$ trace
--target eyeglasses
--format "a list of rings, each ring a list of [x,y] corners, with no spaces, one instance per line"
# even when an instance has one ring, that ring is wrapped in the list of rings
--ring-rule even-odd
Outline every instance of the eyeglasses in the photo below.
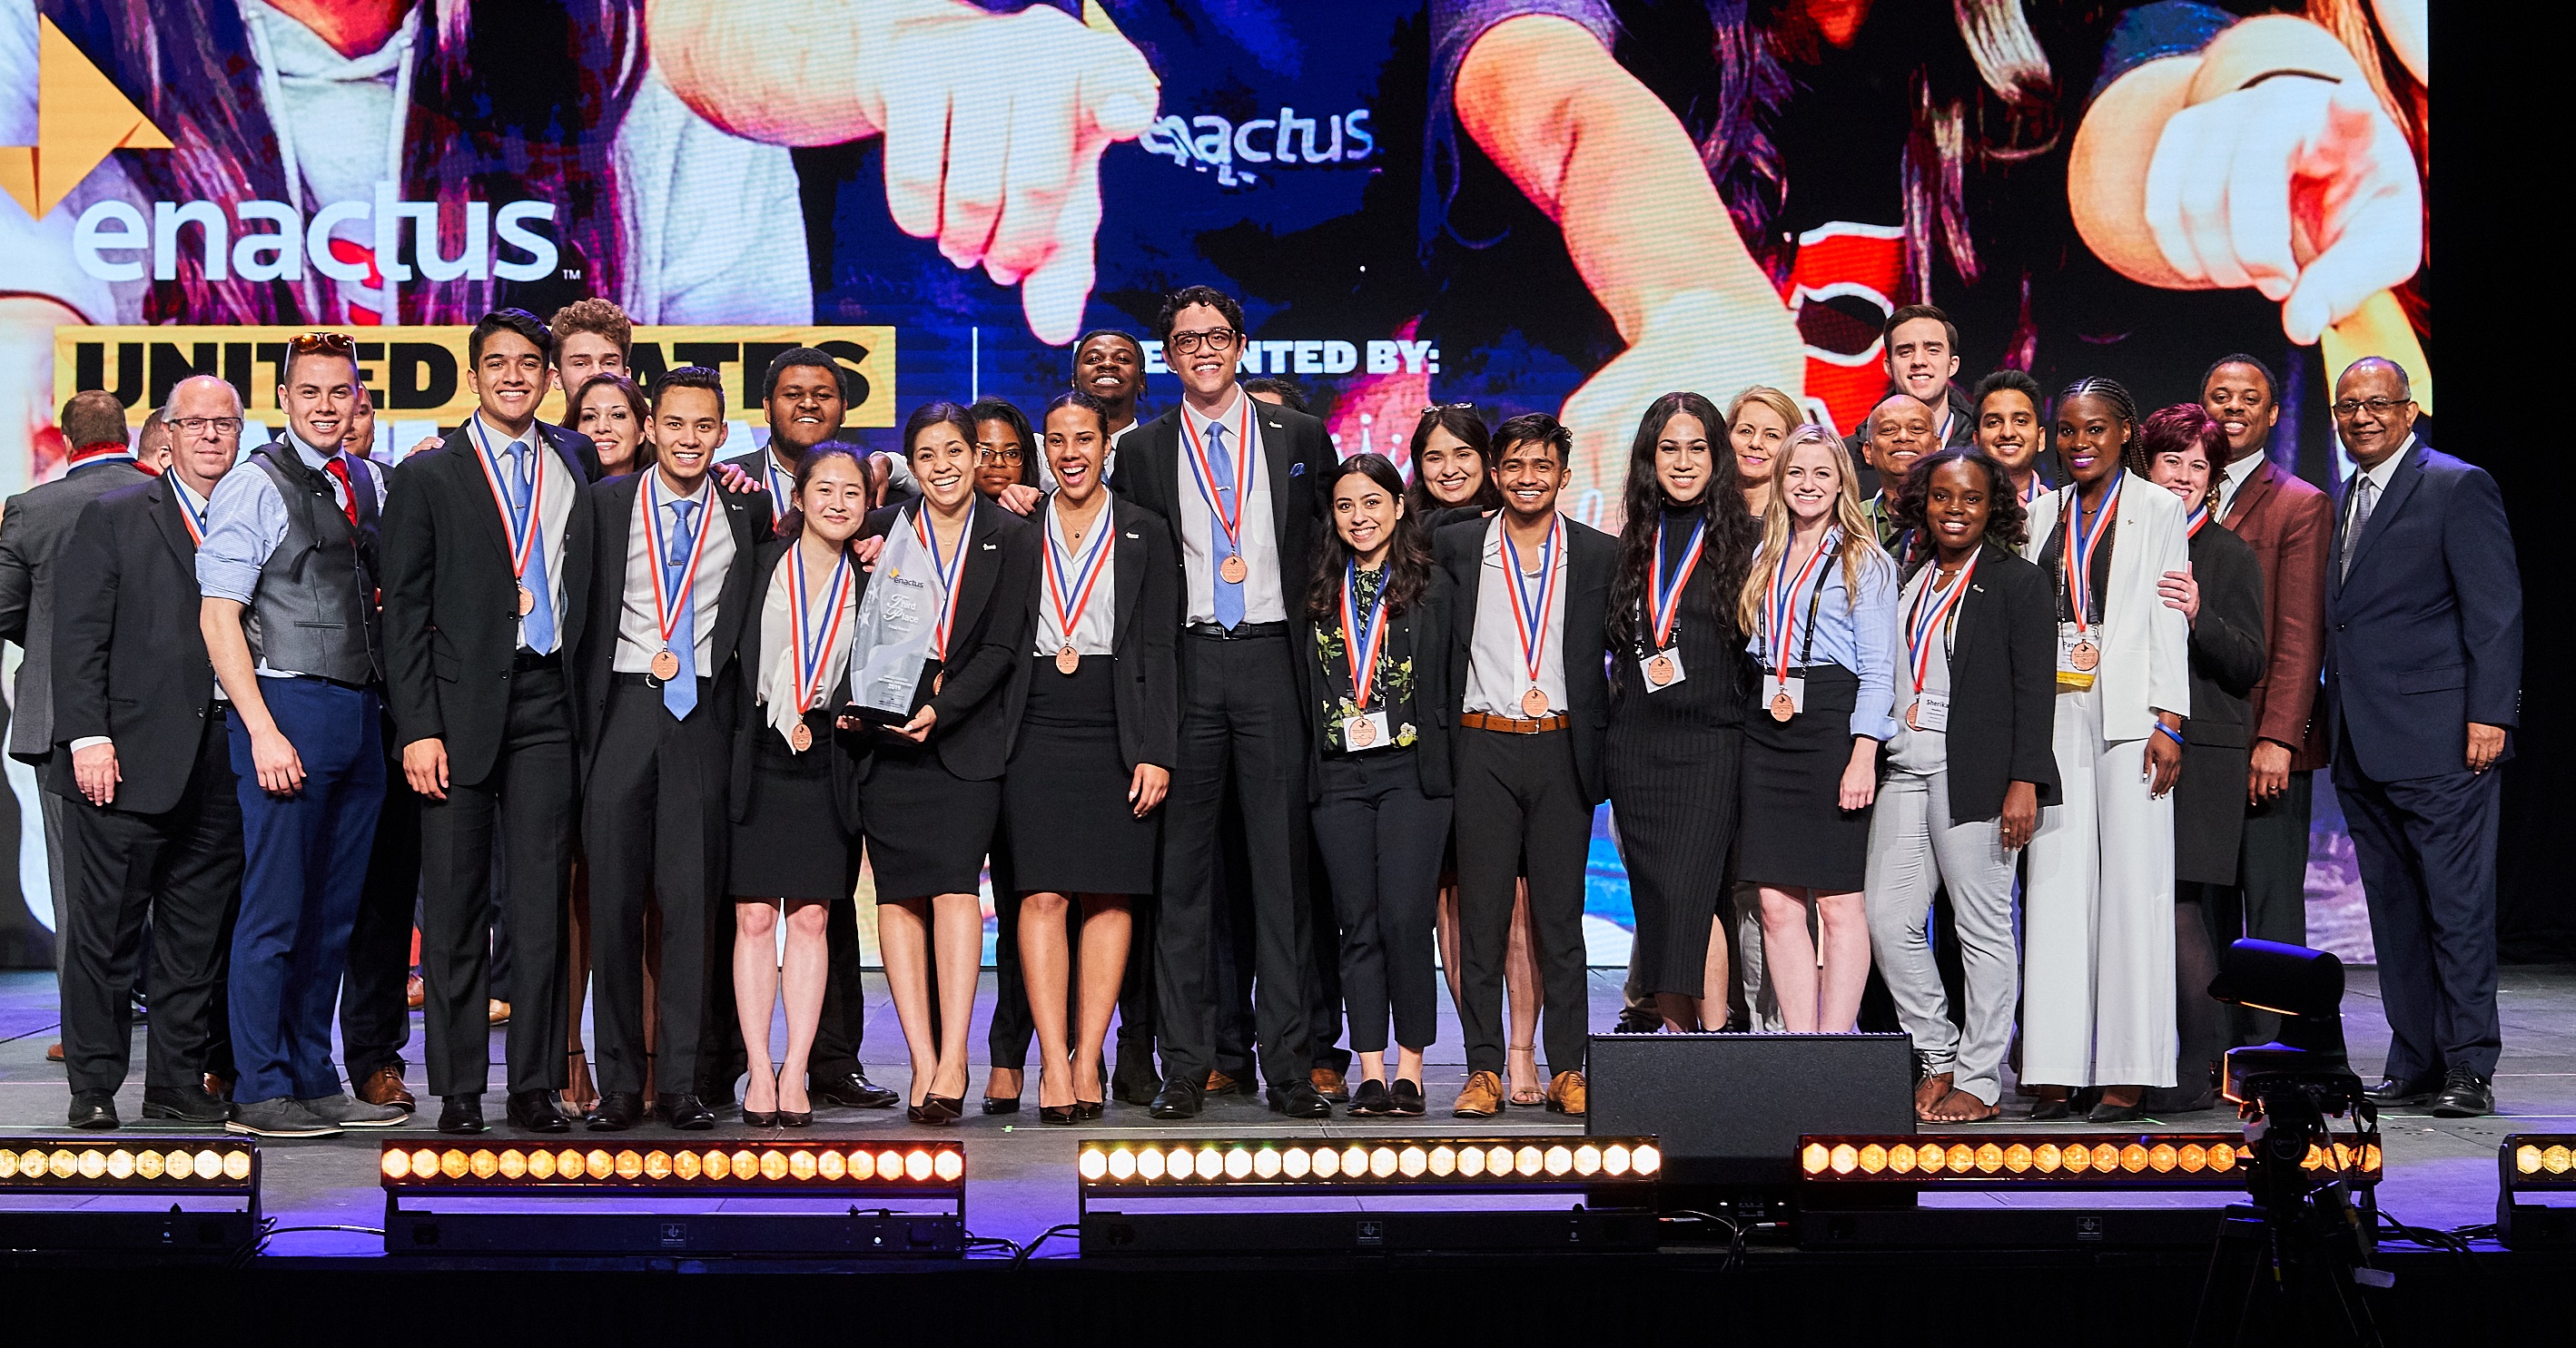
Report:
[[[1019,465],[1023,459],[1023,452],[1017,448],[994,449],[990,448],[979,448],[975,459],[979,465]]]
[[[320,353],[354,357],[354,342],[349,336],[335,332],[315,331],[300,334],[289,340],[289,353],[291,357]]]
[[[1170,335],[1168,343],[1173,350],[1185,354],[1196,352],[1204,345],[1210,351],[1224,351],[1234,346],[1239,334],[1230,329],[1220,328],[1202,331],[1175,332]]]
[[[181,418],[166,418],[164,423],[184,435],[194,436],[209,430],[218,436],[237,435],[243,424],[243,417],[185,417]]]
[[[2350,418],[2366,408],[2374,417],[2386,417],[2401,407],[2411,404],[2411,398],[2397,398],[2375,397],[2366,400],[2344,399],[2331,403],[2331,410],[2339,418]]]

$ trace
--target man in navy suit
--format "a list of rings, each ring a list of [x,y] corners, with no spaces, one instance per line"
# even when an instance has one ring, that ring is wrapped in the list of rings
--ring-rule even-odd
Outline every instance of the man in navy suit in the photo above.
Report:
[[[2356,471],[2339,503],[2327,598],[2326,714],[2334,748],[2334,782],[2354,842],[2378,953],[2382,999],[2393,1033],[2382,1082],[2370,1095],[2383,1106],[2430,1105],[2436,1116],[2469,1118],[2494,1112],[2491,1078],[2499,1055],[2495,898],[2500,764],[2519,716],[2523,607],[2515,557],[2498,487],[2485,471],[2418,442],[2407,373],[2393,362],[2373,356],[2351,364],[2338,380],[2332,412]]]

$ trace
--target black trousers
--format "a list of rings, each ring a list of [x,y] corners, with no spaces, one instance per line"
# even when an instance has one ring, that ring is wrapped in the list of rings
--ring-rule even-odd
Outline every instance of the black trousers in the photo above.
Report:
[[[2491,1077],[2500,1052],[2495,894],[2500,772],[2472,773],[2464,766],[2436,777],[2383,782],[2363,776],[2348,743],[2340,745],[2332,771],[2363,881],[2379,966],[2379,987],[2393,1037],[2383,1070],[2400,1080],[2416,1080],[2454,1067]]]
[[[1583,799],[1568,732],[1526,735],[1461,728],[1455,748],[1457,782],[1454,799],[1459,882],[1463,1005],[1459,1008],[1469,1070],[1501,1073],[1505,1069],[1504,968],[1517,877],[1527,875],[1533,944],[1543,998],[1542,1044],[1550,1074],[1583,1070],[1588,1017],[1582,915],[1593,806]]]
[[[419,796],[406,785],[388,790],[418,799],[424,896],[422,942],[425,1053],[430,1092],[442,1096],[481,1094],[487,1087],[491,1036],[486,1002],[495,995],[512,1006],[506,1034],[507,1088],[512,1093],[562,1088],[567,1082],[568,971],[566,961],[574,785],[572,720],[567,681],[559,664],[520,670],[513,679],[502,742],[490,772],[478,782],[451,781],[444,801]],[[496,825],[506,879],[496,894],[511,954],[506,984],[496,986],[491,965]]]
[[[1344,1025],[1344,991],[1342,979],[1341,925],[1331,884],[1318,882],[1309,884],[1310,918],[1313,948],[1308,964],[1309,974],[1307,993],[1311,1067],[1346,1073],[1352,1060],[1352,1050],[1340,1046]],[[1322,849],[1311,837],[1307,872],[1311,880],[1319,881],[1327,874]],[[1445,818],[1440,831],[1445,834]]]
[[[732,1008],[710,1012],[710,952],[731,949],[710,939],[717,909],[730,927],[727,794],[730,765],[729,734],[713,704],[711,681],[701,680],[701,702],[686,721],[675,720],[664,706],[660,689],[620,683],[612,688],[586,792],[583,837],[591,869],[591,928],[597,1067],[601,1091],[641,1091],[646,1061],[642,1030],[642,922],[647,893],[656,896],[663,916],[656,1085],[667,1094],[697,1090],[703,1035],[712,1013],[731,1020]],[[563,1033],[558,1022],[554,1052],[561,1061]]]
[[[1256,1078],[1255,1047],[1259,1038],[1253,998],[1255,977],[1257,924],[1250,882],[1251,867],[1240,802],[1229,787],[1219,821],[1210,922],[1210,998],[1214,1007],[1212,1068],[1245,1082]],[[1310,977],[1306,991],[1310,999],[1316,990]]]
[[[2314,771],[2290,773],[2287,789],[2279,796],[2247,811],[2241,840],[2237,887],[2212,890],[2208,901],[2214,905],[2209,914],[2219,954],[2238,936],[2302,946],[2306,941],[2304,882],[2313,812]],[[2230,1044],[2253,1045],[2269,1042],[2277,1035],[2280,1018],[2272,1013],[2228,1005],[2222,1009]]]
[[[827,915],[827,977],[815,1042],[809,1056],[808,1089],[818,1089],[863,1070],[859,1061],[864,1035],[866,999],[853,893],[834,899]]]
[[[1287,635],[1230,640],[1190,636],[1181,644],[1184,696],[1177,767],[1164,809],[1164,887],[1155,926],[1158,1027],[1166,1080],[1202,1086],[1214,1052],[1217,1005],[1209,990],[1213,908],[1219,900],[1214,865],[1222,797],[1229,780],[1241,798],[1253,902],[1255,1000],[1261,1073],[1281,1088],[1306,1079],[1310,1059],[1305,967],[1312,953],[1306,888],[1306,735]]]
[[[244,864],[240,807],[223,719],[210,710],[191,778],[171,810],[148,816],[66,800],[70,829],[61,1003],[65,1069],[71,1090],[120,1090],[129,1069],[133,988],[147,916],[154,929],[146,1073],[148,1088],[198,1087],[204,1072],[231,1077],[223,992]]]
[[[1422,794],[1415,749],[1401,748],[1327,759],[1321,765],[1321,796],[1312,813],[1314,832],[1330,881],[1338,949],[1339,983],[1347,1007],[1351,1049],[1365,1053],[1386,1051],[1391,1009],[1395,1043],[1420,1050],[1436,1038],[1435,913],[1438,883],[1451,817],[1451,800]]]
[[[401,1071],[411,1031],[406,989],[411,966],[411,943],[421,879],[420,798],[405,784],[390,719],[383,735],[389,750],[384,803],[380,811],[365,883],[352,927],[339,1004],[345,1066],[353,1088],[387,1065]]]

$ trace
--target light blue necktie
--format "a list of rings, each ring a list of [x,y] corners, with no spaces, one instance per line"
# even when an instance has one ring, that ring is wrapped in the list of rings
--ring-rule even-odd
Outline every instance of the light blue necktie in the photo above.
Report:
[[[676,719],[685,719],[698,703],[697,670],[695,659],[695,595],[679,593],[696,537],[691,518],[701,503],[679,499],[667,506],[675,514],[664,559],[665,591],[679,608],[670,645],[679,667],[674,677],[664,684],[663,699],[666,707]]]
[[[1245,601],[1243,584],[1224,579],[1223,562],[1237,553],[1235,540],[1228,538],[1220,520],[1215,517],[1219,512],[1235,514],[1240,524],[1240,507],[1234,502],[1236,474],[1233,457],[1225,441],[1226,427],[1212,422],[1207,429],[1212,475],[1215,479],[1219,510],[1211,512],[1209,529],[1212,555],[1217,567],[1212,571],[1214,607],[1217,624],[1230,630],[1244,622]]]
[[[529,650],[538,655],[554,653],[557,639],[544,539],[540,536],[531,544],[529,562],[520,580],[533,597],[533,606],[523,619],[524,633]],[[512,487],[512,511],[523,538],[531,530],[543,530],[534,496],[534,449],[524,442],[513,442],[508,448],[513,460]]]

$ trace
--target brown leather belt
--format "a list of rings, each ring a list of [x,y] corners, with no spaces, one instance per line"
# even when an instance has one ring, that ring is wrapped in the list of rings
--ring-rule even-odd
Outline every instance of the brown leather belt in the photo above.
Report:
[[[1463,727],[1510,734],[1531,735],[1558,730],[1567,726],[1567,717],[1562,714],[1553,714],[1535,719],[1526,719],[1481,712],[1463,712],[1459,721]]]

